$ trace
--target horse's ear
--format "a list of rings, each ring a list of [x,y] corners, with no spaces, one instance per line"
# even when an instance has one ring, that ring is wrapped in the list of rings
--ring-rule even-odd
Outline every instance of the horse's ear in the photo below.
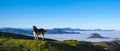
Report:
[[[33,25],[33,27],[37,27],[35,26]]]
[[[33,25],[34,29],[35,28],[37,27]]]
[[[38,28],[37,27],[33,25],[34,28]]]

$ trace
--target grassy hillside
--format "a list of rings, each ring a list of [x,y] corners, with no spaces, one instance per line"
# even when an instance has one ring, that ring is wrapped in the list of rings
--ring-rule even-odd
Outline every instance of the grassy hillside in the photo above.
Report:
[[[111,51],[120,51],[120,40],[117,40],[113,41],[103,42],[93,43],[93,45],[98,46],[102,46],[107,47],[104,49],[109,49]]]
[[[0,38],[13,39],[19,39],[30,40],[34,40],[34,37],[30,36],[23,35],[10,33],[4,32],[0,32]],[[57,40],[45,38],[46,41],[57,41]],[[41,40],[43,38],[38,38]]]
[[[45,41],[41,41],[41,38],[38,39],[40,40],[32,40],[35,38],[23,35],[14,34],[10,33],[0,32],[0,51],[109,51],[109,49],[112,50],[110,48],[112,47],[107,47],[107,45],[103,43],[94,43],[81,41],[71,40],[59,41],[51,39],[49,39],[45,38]]]

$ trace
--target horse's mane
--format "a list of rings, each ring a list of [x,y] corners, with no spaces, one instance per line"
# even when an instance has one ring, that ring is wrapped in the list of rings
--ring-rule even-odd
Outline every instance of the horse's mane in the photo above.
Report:
[[[37,29],[37,27],[35,26],[33,26],[33,31],[36,31]]]

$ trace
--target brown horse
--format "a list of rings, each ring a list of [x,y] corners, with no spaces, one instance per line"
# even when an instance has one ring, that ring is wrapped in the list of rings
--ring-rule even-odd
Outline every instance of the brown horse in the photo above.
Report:
[[[32,30],[34,35],[34,39],[37,40],[38,40],[38,36],[39,34],[42,35],[42,40],[44,40],[44,32],[46,32],[43,28],[39,29],[38,30],[36,26],[33,26]]]

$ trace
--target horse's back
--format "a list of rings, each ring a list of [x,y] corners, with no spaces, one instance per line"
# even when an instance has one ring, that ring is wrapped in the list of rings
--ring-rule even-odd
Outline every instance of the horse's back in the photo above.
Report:
[[[46,31],[42,28],[37,30],[40,32],[44,32]]]

